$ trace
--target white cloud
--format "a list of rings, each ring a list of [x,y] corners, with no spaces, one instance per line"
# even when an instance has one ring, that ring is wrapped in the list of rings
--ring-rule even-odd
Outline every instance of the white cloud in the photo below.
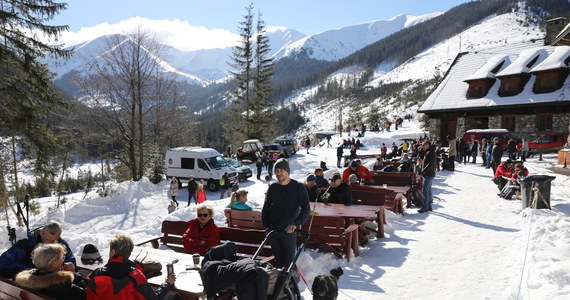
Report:
[[[152,20],[140,17],[134,17],[116,24],[103,23],[92,27],[82,28],[76,32],[66,32],[59,38],[58,43],[63,43],[67,46],[74,45],[86,41],[91,40],[97,37],[110,34],[127,33],[138,27],[156,33],[157,37],[167,44],[182,50],[193,50],[219,48],[232,47],[238,42],[239,36],[225,29],[210,29],[200,26],[194,26],[185,21],[177,20]]]

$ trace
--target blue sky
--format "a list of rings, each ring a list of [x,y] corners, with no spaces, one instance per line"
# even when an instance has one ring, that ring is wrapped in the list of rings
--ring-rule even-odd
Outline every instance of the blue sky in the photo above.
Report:
[[[59,25],[70,25],[70,32],[63,40],[69,43],[80,42],[82,38],[92,38],[95,32],[114,31],[118,30],[115,24],[138,17],[136,22],[161,21],[180,21],[172,24],[163,23],[151,26],[177,27],[181,31],[186,25],[188,34],[194,30],[201,31],[201,35],[222,36],[218,40],[228,40],[232,34],[236,35],[238,25],[246,11],[246,7],[253,2],[255,9],[259,9],[267,26],[281,26],[294,29],[305,34],[311,34],[374,20],[388,19],[402,13],[417,15],[447,10],[455,6],[470,1],[464,0],[344,0],[266,0],[262,1],[240,0],[74,0],[62,1],[69,3],[68,9],[55,17],[52,23]],[[218,47],[214,45],[201,48]]]

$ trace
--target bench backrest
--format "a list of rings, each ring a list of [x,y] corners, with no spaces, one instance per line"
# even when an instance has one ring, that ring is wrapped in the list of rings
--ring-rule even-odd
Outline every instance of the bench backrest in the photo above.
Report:
[[[383,172],[371,171],[371,175],[376,185],[385,184],[397,186],[412,186],[415,182],[415,178],[416,174],[411,172]]]
[[[225,213],[227,223],[229,227],[236,227],[244,229],[251,229],[266,230],[262,223],[261,216],[261,211],[244,211],[232,209],[225,209],[224,213]]]
[[[342,246],[350,242],[349,237],[345,236],[343,233],[346,227],[345,224],[345,220],[343,217],[329,216],[322,216],[316,215],[313,219],[310,230],[310,237],[309,241],[314,240],[323,243],[337,245]],[[311,221],[310,217],[301,228],[305,230],[309,230],[309,225]]]
[[[17,286],[10,280],[4,278],[0,278],[0,299],[3,300],[53,300],[53,298],[43,295],[40,293],[28,290]]]
[[[161,232],[163,233],[163,237],[161,238],[161,242],[177,252],[184,252],[182,237],[184,233],[188,228],[188,221],[172,221],[166,220],[162,222],[162,227]]]
[[[235,243],[237,247],[238,256],[245,257],[250,257],[254,255],[257,250],[264,239],[266,235],[264,230],[250,229],[246,229],[234,227],[220,227],[220,239],[223,241],[227,240],[231,241]],[[270,257],[272,254],[270,244],[265,244],[258,258],[262,259],[263,258]]]
[[[350,186],[352,187],[352,203],[356,205],[374,205],[379,206],[384,205],[387,196],[390,196],[393,191],[389,191],[382,189],[367,189],[354,186]]]

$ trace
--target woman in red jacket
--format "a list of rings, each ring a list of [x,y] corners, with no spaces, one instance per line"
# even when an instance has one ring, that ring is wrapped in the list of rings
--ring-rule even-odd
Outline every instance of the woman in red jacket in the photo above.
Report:
[[[189,227],[183,235],[183,244],[185,253],[197,253],[203,256],[206,254],[207,249],[220,244],[220,238],[219,229],[215,224],[212,218],[214,215],[214,211],[211,206],[202,204],[197,207],[197,218],[189,221],[188,223]]]

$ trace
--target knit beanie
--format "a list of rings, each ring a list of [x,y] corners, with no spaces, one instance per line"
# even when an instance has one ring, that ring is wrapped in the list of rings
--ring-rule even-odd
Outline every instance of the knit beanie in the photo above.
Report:
[[[275,170],[280,169],[284,170],[285,171],[289,174],[290,174],[290,169],[289,165],[288,160],[284,158],[279,158],[275,163],[274,168]]]

